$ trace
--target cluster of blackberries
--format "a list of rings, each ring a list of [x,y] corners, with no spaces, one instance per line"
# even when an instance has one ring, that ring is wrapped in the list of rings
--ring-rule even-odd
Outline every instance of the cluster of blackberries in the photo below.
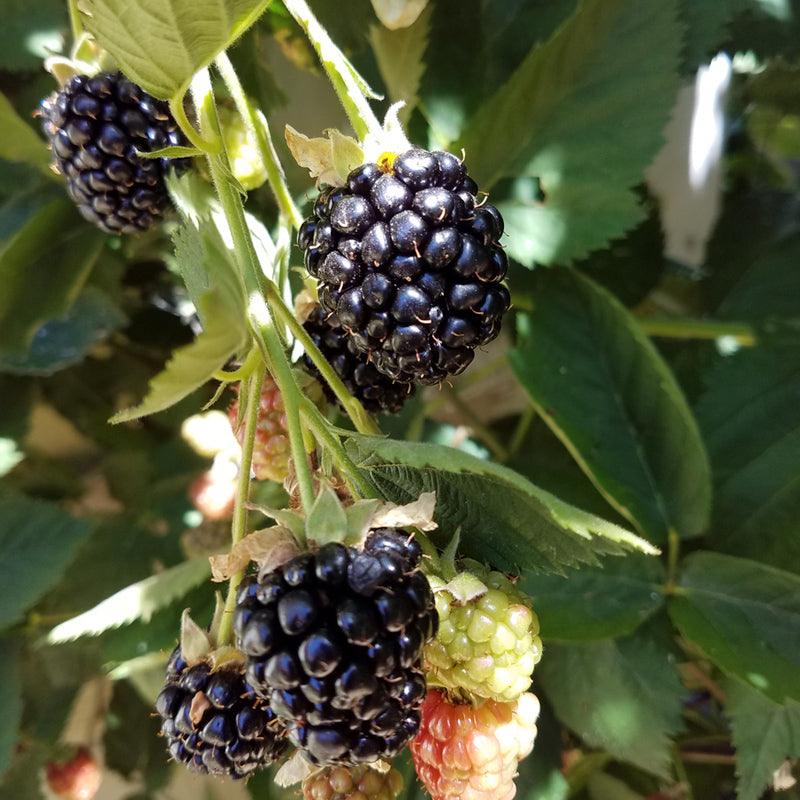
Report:
[[[62,89],[42,102],[43,129],[50,143],[56,165],[65,178],[67,190],[82,216],[106,232],[114,234],[135,233],[149,229],[163,214],[170,202],[163,179],[171,165],[181,168],[186,164],[165,159],[143,159],[136,152],[147,152],[185,143],[166,103],[152,97],[119,73],[101,73],[91,77],[77,75],[71,78]]]
[[[349,392],[359,400],[369,413],[383,412],[398,413],[405,403],[415,392],[413,384],[397,382],[379,372],[374,365],[365,360],[358,352],[352,340],[336,318],[318,306],[304,323],[305,329],[342,380]],[[310,372],[318,378],[319,374],[310,358],[306,355],[305,362]],[[332,403],[336,397],[325,382],[321,381],[327,397]]]
[[[350,173],[346,187],[323,190],[315,203],[313,216],[305,221],[298,236],[308,271],[319,280],[319,300],[334,326],[344,328],[355,351],[390,379],[404,383],[434,384],[465,369],[472,361],[475,349],[498,336],[502,315],[510,308],[510,294],[502,284],[507,268],[507,258],[499,243],[504,221],[495,207],[484,203],[460,160],[449,153],[412,149],[386,162],[386,167],[367,162]]]
[[[246,777],[258,768],[270,764],[289,749],[286,732],[267,703],[257,697],[234,663],[213,672],[208,664],[203,662],[188,666],[177,647],[169,660],[165,684],[156,701],[156,710],[162,719],[161,732],[166,737],[168,749],[172,757],[196,772],[226,775],[236,779]]]
[[[422,667],[422,648],[438,629],[433,593],[420,567],[420,546],[401,530],[382,528],[371,532],[363,551],[333,543],[297,557],[263,577],[246,581],[239,593],[234,620],[237,645],[248,657],[246,680],[287,727],[290,740],[314,764],[359,764],[395,757],[416,733],[420,724],[420,708],[427,690]]]

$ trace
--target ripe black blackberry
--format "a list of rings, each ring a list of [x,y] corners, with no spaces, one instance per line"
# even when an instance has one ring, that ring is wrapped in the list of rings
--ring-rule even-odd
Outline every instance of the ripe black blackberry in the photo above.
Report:
[[[381,373],[357,350],[335,315],[317,307],[303,325],[322,353],[331,364],[351,394],[357,398],[370,413],[387,412],[397,414],[415,391],[413,384],[397,382]],[[306,355],[305,363],[311,373],[320,379],[327,397],[331,402],[335,401],[335,396],[318,372],[310,358]]]
[[[397,381],[434,384],[465,369],[472,361],[475,349],[498,336],[502,317],[511,304],[508,290],[501,283],[507,271],[507,258],[499,243],[504,223],[497,209],[478,196],[478,188],[457,157],[445,152],[412,149],[384,162],[363,164],[350,173],[346,187],[327,189],[318,196],[312,216],[301,227],[299,238],[308,271],[320,281],[319,296],[322,307],[335,313],[356,349],[368,357],[379,371]]]
[[[289,738],[313,764],[363,764],[397,755],[418,730],[426,685],[420,662],[424,644],[436,633],[437,621],[432,591],[418,567],[421,555],[418,546],[402,531],[381,528],[373,532],[363,551],[330,542],[316,552],[300,555],[266,576],[246,581],[239,592],[234,622],[238,645],[248,656],[247,681],[289,728]]]
[[[169,203],[164,178],[170,166],[185,167],[186,160],[142,159],[135,151],[148,152],[185,142],[165,102],[155,99],[119,73],[101,73],[92,77],[77,75],[71,78],[62,89],[42,102],[43,129],[51,146],[55,164],[65,177],[67,192],[84,218],[111,234],[144,232],[161,218]]]
[[[285,729],[277,720],[269,705],[256,697],[236,665],[225,666],[213,672],[207,663],[202,662],[189,667],[182,656],[180,648],[175,648],[168,664],[165,684],[156,701],[156,709],[162,720],[161,732],[166,737],[168,749],[172,757],[195,772],[225,775],[235,779],[244,778],[260,767],[268,765],[284,754],[289,748]]]

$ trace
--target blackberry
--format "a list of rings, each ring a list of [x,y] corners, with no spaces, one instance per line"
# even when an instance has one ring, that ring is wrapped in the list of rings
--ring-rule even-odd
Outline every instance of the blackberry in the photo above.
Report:
[[[303,326],[342,380],[350,393],[358,399],[370,413],[386,412],[397,413],[415,392],[414,385],[395,381],[381,373],[359,352],[336,316],[320,308],[316,308]],[[372,280],[366,278],[361,289],[367,292],[366,303],[381,295],[389,281],[380,273],[373,273]],[[305,363],[313,375],[319,377],[329,401],[335,401],[334,394],[320,376],[311,359],[306,356]],[[379,317],[372,320],[370,330],[376,333],[378,325],[382,324]]]
[[[225,775],[235,779],[244,778],[260,767],[268,765],[283,755],[289,748],[285,730],[266,702],[256,697],[237,665],[226,666],[214,672],[204,661],[189,667],[182,656],[180,648],[175,648],[168,664],[165,684],[156,701],[156,709],[162,720],[161,732],[166,737],[168,750],[172,757],[195,772]]]
[[[473,360],[475,348],[493,340],[499,333],[502,316],[510,306],[510,295],[502,282],[507,270],[507,258],[499,243],[504,223],[498,210],[477,196],[477,186],[453,154],[413,149],[397,156],[386,168],[368,162],[349,173],[346,188],[324,189],[315,203],[313,215],[302,224],[298,241],[305,254],[306,268],[320,281],[319,297],[325,311],[336,316],[335,330],[344,332],[351,354],[357,353],[390,379],[407,384],[434,384],[465,369]]]
[[[60,92],[54,93],[42,102],[43,129],[51,146],[55,165],[65,178],[67,191],[83,217],[107,233],[130,234],[148,230],[162,217],[169,204],[164,178],[171,164],[182,170],[187,160],[143,159],[135,151],[145,152],[186,143],[165,102],[155,99],[119,73],[101,73],[92,77],[77,75],[71,78]]]
[[[354,767],[331,766],[315,773],[304,780],[302,789],[304,800],[395,800],[401,795],[403,787],[403,777],[397,769],[391,767],[388,772],[383,772],[366,765]]]
[[[313,764],[362,764],[396,756],[418,730],[426,686],[421,660],[424,644],[436,633],[437,621],[432,591],[419,567],[420,554],[405,533],[389,529],[375,530],[363,551],[330,542],[314,553],[302,554],[261,579],[249,578],[240,589],[233,623],[238,645],[248,656],[247,681],[288,727],[290,739]]]

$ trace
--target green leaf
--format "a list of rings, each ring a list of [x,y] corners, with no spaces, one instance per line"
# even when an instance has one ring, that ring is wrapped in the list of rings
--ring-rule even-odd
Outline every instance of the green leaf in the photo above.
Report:
[[[768,563],[774,566],[800,572],[800,478],[797,467],[797,455],[800,450],[800,407],[796,401],[800,392],[800,347],[770,343],[740,352],[722,360],[707,376],[707,388],[697,404],[697,417],[704,434],[713,466],[715,484],[714,521],[711,538],[715,548]]]
[[[772,775],[786,759],[800,759],[800,704],[790,700],[785,706],[775,703],[743,682],[736,679],[728,679],[724,685],[727,700],[725,710],[731,722],[732,740],[736,749],[737,797],[741,800],[759,800],[771,782]]]
[[[202,318],[206,320],[206,326],[193,342],[174,351],[164,370],[150,381],[148,394],[140,404],[114,415],[110,421],[113,425],[159,412],[174,405],[209,381],[234,353],[242,349],[246,340],[243,320],[235,315],[225,303],[218,302],[215,294],[207,293],[201,300],[198,310]]]
[[[49,177],[54,177],[49,167],[50,161],[50,154],[43,140],[35,132],[18,114],[6,96],[0,91],[0,157],[9,161],[25,163],[35,167]]]
[[[673,654],[654,637],[641,632],[629,638],[577,645],[550,645],[536,672],[560,720],[577,733],[589,746],[603,749],[616,758],[633,764],[648,772],[661,776],[669,775],[671,738],[681,730],[681,705],[684,691],[677,673]]]
[[[306,536],[321,545],[331,542],[343,542],[348,531],[348,522],[345,510],[333,489],[328,485],[323,485],[310,511],[306,524]]]
[[[58,644],[85,636],[96,636],[109,629],[119,627],[138,620],[148,622],[157,611],[169,605],[210,576],[210,567],[207,557],[190,560],[130,585],[104,600],[96,606],[80,615],[58,625],[48,633],[47,643]]]
[[[0,371],[30,375],[47,375],[77,363],[84,359],[93,346],[105,339],[125,322],[123,314],[101,290],[89,286],[81,294],[63,318],[51,320],[40,327],[35,334],[29,350],[24,357],[0,357]]]
[[[22,715],[22,696],[21,676],[18,655],[18,643],[10,638],[0,638],[0,707],[4,710],[0,719],[0,775],[6,772],[11,762],[18,736],[18,729]]]
[[[462,451],[438,445],[406,442],[349,434],[347,449],[359,468],[369,477],[386,499],[401,504],[416,500],[423,492],[434,491],[437,497],[436,517],[446,536],[461,528],[461,549],[464,554],[510,572],[530,570],[560,573],[564,567],[584,563],[597,563],[597,554],[639,550],[648,553],[658,552],[652,546],[622,528],[565,503],[507,468],[472,456]]]
[[[588,791],[590,800],[646,800],[645,796],[634,791],[623,781],[604,772],[595,772],[588,778]]]
[[[528,175],[538,178],[545,194],[544,203],[524,196],[500,204],[509,234],[509,252],[524,265],[567,263],[601,246],[641,221],[645,215],[631,188],[643,180],[643,172],[662,144],[662,129],[667,122],[677,89],[682,33],[677,17],[678,0],[583,0],[575,14],[545,44],[533,49],[512,76],[469,122],[461,141],[468,155],[471,171],[482,188],[489,189],[506,176]]]
[[[100,43],[114,58],[128,77],[154,96],[165,99],[182,96],[196,72],[207,66],[255,22],[269,4],[268,0],[149,0],[81,0],[84,23]]]
[[[534,608],[541,621],[541,633],[545,641],[580,641],[600,639],[630,634],[664,604],[664,598],[660,590],[664,580],[664,567],[658,559],[630,554],[624,558],[605,558],[600,567],[583,566],[578,569],[570,569],[565,576],[529,575],[523,577],[521,587],[531,597]]]
[[[518,318],[519,344],[510,354],[511,364],[538,411],[607,500],[657,544],[665,542],[672,528],[682,537],[698,536],[706,528],[710,511],[711,485],[710,467],[696,423],[673,374],[636,321],[612,295],[587,278],[569,270],[539,271],[533,276],[534,311]]]
[[[419,88],[426,67],[424,57],[429,35],[431,18],[433,10],[429,4],[411,26],[395,30],[391,30],[381,25],[373,25],[370,30],[370,41],[383,80],[388,90],[389,97],[392,102],[404,101],[405,105],[399,114],[401,121],[407,122],[419,101]]]
[[[0,489],[0,571],[4,577],[0,585],[0,629],[7,627],[20,619],[24,611],[29,607],[46,591],[56,583],[72,558],[78,545],[89,532],[89,524],[70,516],[51,504],[31,499],[8,489]]]
[[[81,221],[73,205],[64,198],[42,207],[0,250],[0,284],[3,288],[0,298],[0,353],[7,355],[21,355],[26,352],[37,329],[46,321],[64,316],[77,297],[103,245],[104,237],[99,231]]]
[[[490,3],[458,0],[438,0],[431,4],[433,11],[428,47],[425,57],[427,68],[422,80],[420,109],[430,123],[431,135],[437,145],[449,149],[448,145],[458,139],[467,121],[521,63],[534,44],[547,39],[566,17],[574,12],[578,0],[494,0]]]
[[[669,613],[682,635],[696,645],[727,674],[737,676],[777,702],[782,702],[787,698],[800,699],[800,577],[756,562],[717,553],[695,552],[685,559],[679,585],[681,591],[670,600]]]

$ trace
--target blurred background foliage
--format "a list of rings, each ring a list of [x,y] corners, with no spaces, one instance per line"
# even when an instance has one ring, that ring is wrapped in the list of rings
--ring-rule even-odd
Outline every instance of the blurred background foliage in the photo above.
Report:
[[[369,0],[316,0],[311,4],[333,38],[386,100],[404,99],[410,137],[423,145],[465,147],[469,164],[505,213],[514,311],[506,332],[454,386],[422,393],[396,418],[380,420],[392,437],[443,444],[504,463],[564,500],[635,529],[665,551],[661,560],[631,557],[557,575],[527,574],[522,578],[542,621],[546,651],[533,685],[545,704],[537,744],[517,783],[522,800],[720,799],[798,798],[796,758],[800,757],[800,42],[799,0],[432,0],[412,26],[394,31],[381,25]],[[0,797],[21,800],[43,797],[41,767],[79,743],[91,746],[105,766],[100,798],[283,797],[266,775],[235,789],[174,775],[149,709],[184,607],[200,621],[210,618],[214,588],[199,568],[147,603],[133,604],[126,623],[71,642],[47,644],[48,631],[137,582],[226,547],[225,511],[196,500],[212,463],[181,435],[182,426],[215,392],[211,384],[164,413],[112,428],[107,418],[139,398],[175,348],[192,340],[199,322],[174,270],[169,228],[134,239],[108,239],[81,221],[48,168],[45,146],[23,152],[37,103],[54,88],[41,58],[65,48],[69,26],[63,0],[3,0],[0,51],[0,617]],[[230,53],[248,91],[280,132],[286,122],[309,135],[347,123],[311,48],[277,0]],[[294,196],[307,204],[313,187],[278,142]],[[247,207],[270,226],[277,213],[267,189],[251,191]],[[265,505],[282,502],[280,487],[262,485]],[[406,763],[407,798],[424,797]]]

